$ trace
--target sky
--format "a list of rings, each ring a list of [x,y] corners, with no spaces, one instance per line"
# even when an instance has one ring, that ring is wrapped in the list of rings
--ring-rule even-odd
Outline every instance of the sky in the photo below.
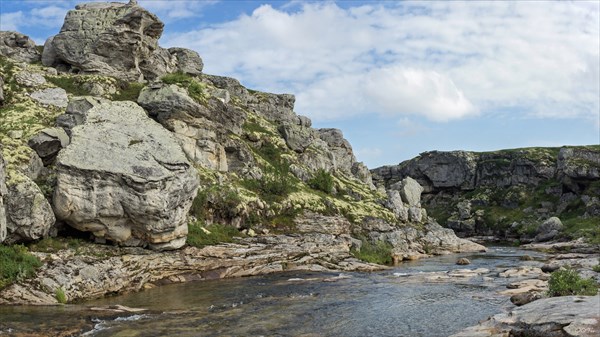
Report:
[[[139,4],[157,15],[166,25],[159,43],[164,47],[183,47],[195,50],[203,57],[205,73],[234,77],[248,88],[277,93],[290,93],[296,96],[295,112],[312,118],[314,128],[333,127],[341,129],[352,145],[357,158],[370,168],[395,164],[430,150],[460,150],[483,151],[522,147],[600,144],[600,1],[360,1],[244,1],[220,0],[188,1],[138,0]],[[28,35],[39,44],[59,32],[66,12],[81,1],[30,1],[0,0],[0,30],[15,30]]]

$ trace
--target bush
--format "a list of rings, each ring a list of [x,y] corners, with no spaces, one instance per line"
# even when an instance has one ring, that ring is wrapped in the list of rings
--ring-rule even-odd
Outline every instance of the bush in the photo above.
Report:
[[[366,239],[362,239],[362,245],[360,250],[351,250],[352,255],[359,259],[363,261],[384,265],[389,265],[393,263],[392,256],[392,245],[386,242],[382,241],[378,241],[374,243]]]
[[[58,302],[62,304],[66,304],[67,302],[67,298],[65,293],[63,289],[61,288],[57,288],[55,292],[55,297]]]
[[[591,279],[582,279],[577,272],[578,271],[568,268],[570,269],[561,269],[552,273],[548,284],[549,289],[547,294],[552,297],[560,296],[583,295],[591,296],[596,295],[598,287],[595,280]]]
[[[308,185],[312,188],[326,193],[331,194],[333,190],[334,181],[332,175],[328,172],[323,169],[319,169],[316,173],[315,176],[308,181]]]
[[[188,234],[186,242],[188,245],[200,248],[210,245],[213,245],[221,243],[233,242],[233,238],[240,235],[239,231],[234,227],[215,224],[208,226],[203,226],[203,222],[195,222],[188,225]]]
[[[27,248],[21,245],[6,246],[0,245],[0,289],[5,287],[14,282],[33,276],[36,269],[40,267],[42,264],[39,259],[28,252]]]

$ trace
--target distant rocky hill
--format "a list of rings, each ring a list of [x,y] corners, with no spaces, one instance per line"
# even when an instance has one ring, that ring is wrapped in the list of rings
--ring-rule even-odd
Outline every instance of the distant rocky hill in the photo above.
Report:
[[[182,259],[182,255],[155,255],[153,259],[165,259],[140,269],[144,264],[114,263],[95,255],[83,258],[67,253],[57,269],[51,265],[58,257],[54,255],[33,281],[13,286],[0,297],[7,301],[53,301],[53,289],[60,285],[71,299],[100,294],[142,287],[128,275],[148,275],[144,282],[194,272],[233,269],[221,275],[247,275],[306,265],[320,265],[324,268],[357,269],[350,253],[367,245],[388,248],[388,256],[398,260],[451,252],[480,250],[484,247],[456,237],[451,230],[443,229],[420,207],[421,186],[410,177],[387,189],[377,189],[366,166],[356,160],[351,146],[339,129],[313,129],[309,118],[294,113],[294,95],[258,92],[246,88],[235,79],[202,73],[203,63],[197,52],[181,48],[162,49],[158,44],[164,24],[153,14],[132,2],[81,4],[68,13],[60,33],[49,38],[42,49],[26,36],[15,32],[0,32],[0,240],[3,244],[30,243],[77,230],[80,236],[88,235],[96,243],[167,251],[182,248],[191,231],[206,231],[206,225],[217,223],[237,229],[244,246],[222,246],[230,263],[193,264],[189,260],[173,270],[171,261]],[[116,286],[110,278],[81,279],[64,276],[80,274],[82,268],[94,268],[94,275],[112,267],[124,280]],[[248,252],[257,249],[267,252],[264,258],[244,259]],[[214,253],[189,249],[185,253],[203,257]],[[147,259],[146,255],[139,253],[128,260]]]
[[[389,188],[407,177],[412,177],[424,187],[423,206],[442,224],[463,236],[484,235],[493,235],[505,238],[548,240],[552,239],[583,236],[600,240],[600,145],[585,146],[567,146],[560,148],[528,148],[479,153],[462,151],[443,152],[437,151],[423,153],[417,157],[394,166],[385,166],[372,170],[374,183]],[[562,221],[555,219],[545,221],[556,216]]]

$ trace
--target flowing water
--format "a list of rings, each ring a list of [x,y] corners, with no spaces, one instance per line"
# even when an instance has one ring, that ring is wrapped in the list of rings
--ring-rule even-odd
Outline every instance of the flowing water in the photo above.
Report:
[[[402,336],[448,336],[512,306],[508,298],[497,294],[498,290],[504,289],[508,280],[495,277],[499,271],[526,263],[519,260],[520,255],[540,255],[510,247],[491,247],[487,253],[467,254],[444,256],[401,264],[393,269],[374,273],[324,273],[284,273],[258,277],[194,282],[164,286],[142,292],[107,298],[86,303],[85,307],[120,304],[131,307],[149,309],[148,313],[127,315],[113,319],[101,319],[89,314],[77,314],[82,305],[46,308],[16,307],[0,307],[0,335],[21,331],[26,332],[50,330],[57,331],[78,326],[83,321],[93,322],[87,332],[88,336]],[[486,268],[491,272],[473,278],[449,282],[424,282],[417,276],[421,273],[445,271],[461,268],[455,265],[457,257],[468,257],[472,263],[467,269]]]

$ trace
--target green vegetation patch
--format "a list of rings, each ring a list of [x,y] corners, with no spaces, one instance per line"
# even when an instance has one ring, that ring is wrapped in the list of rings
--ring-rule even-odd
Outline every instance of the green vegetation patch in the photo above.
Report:
[[[176,73],[168,74],[161,78],[162,82],[169,84],[175,84],[186,89],[190,97],[200,104],[207,105],[208,94],[205,92],[206,84],[199,82],[192,76],[181,72]]]
[[[32,251],[48,253],[54,253],[66,249],[72,249],[78,251],[82,248],[83,240],[77,238],[67,237],[61,237],[53,238],[49,237],[41,240],[35,243],[29,245],[29,249]]]
[[[145,87],[145,84],[137,82],[118,82],[119,92],[115,94],[110,98],[115,101],[132,101],[136,102],[142,89]]]
[[[327,194],[331,194],[333,190],[334,185],[334,181],[332,175],[328,172],[323,169],[319,169],[311,179],[307,182],[310,187],[316,190],[322,191]]]
[[[66,304],[67,302],[67,297],[63,289],[61,288],[57,288],[55,292],[55,298],[58,302],[62,304]]]
[[[235,237],[240,237],[241,235],[237,229],[233,227],[216,224],[204,226],[202,222],[195,222],[188,225],[188,234],[186,243],[190,246],[201,248],[210,245],[215,245],[221,243],[233,242]]]
[[[47,81],[63,89],[68,93],[72,94],[76,96],[86,96],[91,94],[89,90],[84,86],[82,84],[81,80],[77,77],[65,75],[66,76],[46,76]]]
[[[21,245],[16,245],[8,246],[0,245],[0,289],[1,289],[13,283],[33,276],[37,268],[41,267],[42,263],[39,259],[28,252],[27,248]]]
[[[564,226],[563,233],[567,236],[571,238],[578,238],[582,237],[586,239],[589,243],[596,244],[600,244],[600,217],[591,217],[587,218],[575,217],[570,218],[564,218],[562,222]]]
[[[386,242],[382,241],[378,241],[373,243],[367,239],[361,238],[362,244],[360,250],[351,249],[351,254],[355,257],[363,261],[373,263],[384,265],[391,265],[393,261],[392,256],[392,245]]]
[[[548,295],[552,297],[561,296],[581,295],[590,296],[596,295],[598,290],[598,286],[595,280],[591,278],[587,279],[582,279],[579,275],[576,270],[568,268],[570,269],[561,269],[552,273],[548,283],[549,290],[548,291]]]

